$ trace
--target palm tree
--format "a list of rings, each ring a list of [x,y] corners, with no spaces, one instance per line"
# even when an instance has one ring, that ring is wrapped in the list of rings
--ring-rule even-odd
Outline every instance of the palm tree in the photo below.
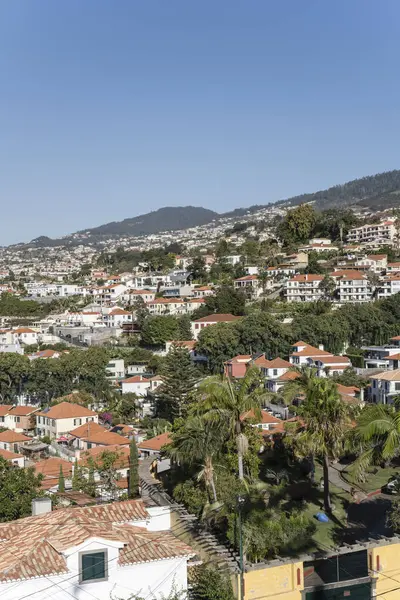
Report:
[[[294,367],[290,372],[296,373],[297,377],[287,381],[283,387],[281,394],[285,404],[290,405],[299,396],[306,396],[310,388],[314,384],[317,377],[317,371],[316,367],[302,366],[300,367]]]
[[[357,423],[353,436],[353,441],[357,442],[362,453],[352,466],[358,478],[362,478],[368,466],[372,464],[378,464],[382,462],[387,462],[399,454],[400,450],[400,414],[393,405],[367,405],[360,414]]]
[[[245,424],[241,416],[251,410],[256,418],[262,417],[260,409],[262,398],[266,393],[261,386],[262,382],[260,372],[257,367],[251,367],[243,379],[233,381],[228,377],[209,377],[199,387],[199,395],[200,399],[193,411],[213,422],[227,425],[232,435],[236,440],[238,455],[238,467],[239,479],[244,480],[243,463],[243,458],[248,446],[247,439],[243,432]]]
[[[311,381],[307,390],[305,399],[297,411],[302,421],[295,433],[295,447],[299,455],[304,456],[311,455],[322,460],[323,468],[324,494],[324,507],[327,512],[331,512],[331,504],[329,490],[329,460],[338,458],[345,448],[346,433],[350,430],[353,407],[343,402],[337,389],[336,383],[327,378],[316,378]]]
[[[172,435],[172,440],[167,449],[168,455],[173,459],[181,463],[189,465],[200,465],[200,469],[197,476],[199,480],[203,479],[205,483],[207,490],[211,491],[213,502],[217,503],[217,496],[214,478],[214,458],[220,451],[223,445],[225,439],[220,427],[217,423],[198,416],[191,416],[179,430]]]

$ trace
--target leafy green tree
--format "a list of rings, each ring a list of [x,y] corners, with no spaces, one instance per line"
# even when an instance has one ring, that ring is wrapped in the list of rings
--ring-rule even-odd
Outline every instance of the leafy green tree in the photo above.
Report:
[[[221,426],[228,425],[231,435],[237,443],[238,467],[239,479],[244,479],[243,458],[248,447],[248,440],[244,433],[245,423],[242,417],[247,411],[252,411],[258,419],[261,415],[260,407],[263,391],[261,387],[260,374],[258,368],[250,368],[243,379],[233,382],[228,378],[212,377],[205,380],[199,387],[199,401],[194,409],[198,415],[217,423]]]
[[[128,490],[128,494],[129,498],[133,499],[139,497],[139,460],[137,447],[134,438],[132,438],[130,445],[129,469]]]
[[[206,279],[207,275],[206,267],[204,258],[200,255],[194,256],[192,261],[188,268],[192,275],[193,279],[201,282]]]
[[[88,484],[91,491],[92,491],[93,485],[96,490],[95,479],[95,474],[97,474],[99,479],[98,484],[102,494],[104,493],[112,499],[116,499],[118,490],[117,481],[119,479],[118,470],[118,464],[121,459],[121,453],[118,451],[111,451],[106,449],[94,458],[89,456],[87,460],[87,464],[89,469],[89,477]]]
[[[214,478],[214,459],[221,452],[223,444],[227,437],[226,433],[220,423],[213,422],[202,417],[194,416],[186,420],[178,430],[172,436],[172,441],[167,450],[168,455],[173,459],[179,463],[185,464],[196,467],[198,480],[204,480],[205,486],[209,494],[209,498],[215,503],[218,501],[216,488]]]
[[[297,242],[306,242],[310,238],[316,222],[316,213],[310,204],[301,204],[293,209],[289,210],[281,223],[278,227],[277,232],[278,237],[283,241],[286,246]]]
[[[63,472],[62,465],[60,464],[59,478],[58,483],[58,491],[62,493],[65,492],[65,480]]]
[[[353,465],[354,472],[360,479],[364,478],[367,468],[372,464],[387,463],[399,454],[400,444],[400,411],[399,413],[394,405],[369,404],[361,411],[357,421],[357,425],[353,433],[353,438],[358,446],[360,455]]]
[[[331,502],[329,488],[329,460],[338,458],[344,450],[345,446],[346,436],[351,428],[353,412],[353,407],[342,401],[335,383],[327,378],[314,378],[308,387],[305,399],[298,409],[301,420],[295,433],[295,448],[300,456],[311,456],[321,459],[323,467],[324,495],[324,507],[327,512],[331,512]]]
[[[31,504],[33,499],[44,495],[41,488],[42,474],[36,475],[35,471],[33,467],[25,468],[16,468],[0,456],[0,521],[3,522],[17,519],[31,515]]]
[[[246,296],[239,290],[235,290],[232,286],[222,285],[216,292],[215,296],[210,296],[205,300],[205,305],[209,312],[208,314],[216,313],[225,314],[232,314],[236,316],[244,315],[245,310]]]
[[[336,284],[333,278],[328,275],[327,274],[321,282],[320,281],[319,288],[323,291],[324,297],[325,299],[332,300],[334,296],[336,289]]]
[[[234,323],[220,323],[213,326],[204,328],[200,333],[196,347],[199,354],[207,356],[209,369],[214,373],[222,373],[224,362],[230,359],[239,353],[240,343],[240,334]]]
[[[291,405],[296,398],[306,397],[310,389],[314,386],[317,379],[317,371],[316,367],[302,366],[300,367],[293,367],[292,370],[297,375],[296,379],[293,379],[286,382],[283,387],[281,393],[282,398],[287,405]]]
[[[6,401],[13,401],[16,395],[20,394],[23,390],[23,387],[30,373],[30,362],[27,357],[16,353],[0,353],[0,397],[2,403],[6,403]]]
[[[73,491],[80,491],[82,488],[82,476],[79,468],[78,461],[79,460],[75,459],[73,472],[72,483],[72,487]]]
[[[141,338],[143,344],[151,346],[160,346],[164,345],[166,341],[175,340],[181,340],[190,339],[190,335],[187,330],[187,327],[182,320],[172,315],[165,315],[161,316],[149,316],[144,322],[141,329]]]
[[[161,386],[156,390],[157,413],[164,416],[169,420],[183,416],[187,413],[188,407],[191,401],[191,396],[199,379],[199,372],[192,362],[188,350],[184,347],[173,344],[166,357],[163,364],[161,373],[163,381]]]
[[[203,565],[199,567],[194,567],[191,575],[192,579],[191,584],[192,584],[193,596],[194,600],[235,600],[231,582],[228,576],[210,565]]]

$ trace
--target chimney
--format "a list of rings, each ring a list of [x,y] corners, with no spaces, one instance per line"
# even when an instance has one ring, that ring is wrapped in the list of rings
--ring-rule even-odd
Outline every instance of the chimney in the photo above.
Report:
[[[319,344],[318,349],[319,347],[319,350],[323,351],[324,349],[324,345],[323,344]]]
[[[37,499],[33,499],[31,504],[32,510],[32,516],[37,516],[43,514],[52,512],[52,505],[51,498],[35,498]]]

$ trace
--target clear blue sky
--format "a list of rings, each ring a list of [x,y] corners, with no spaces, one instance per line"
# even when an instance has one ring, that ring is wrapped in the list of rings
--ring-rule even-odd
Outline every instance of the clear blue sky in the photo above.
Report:
[[[400,167],[400,1],[394,0],[3,0],[0,4],[0,189],[1,199],[0,244],[25,241],[42,234],[54,236],[136,215],[167,205],[199,205],[222,211],[320,189],[361,176]]]

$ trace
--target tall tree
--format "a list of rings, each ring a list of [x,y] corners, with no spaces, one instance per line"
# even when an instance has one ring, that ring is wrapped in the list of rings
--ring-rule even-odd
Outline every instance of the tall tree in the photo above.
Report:
[[[44,495],[41,486],[43,475],[36,475],[34,468],[16,468],[0,456],[0,522],[10,521],[31,515],[31,504],[33,499]]]
[[[129,498],[133,499],[139,497],[139,462],[137,446],[134,438],[132,438],[130,445],[129,468],[128,494]]]
[[[219,422],[211,421],[203,417],[193,416],[188,419],[172,436],[172,442],[168,447],[168,452],[169,456],[180,463],[198,467],[197,478],[204,480],[205,486],[209,494],[210,500],[216,503],[218,499],[214,479],[214,458],[221,452],[224,442],[227,439],[226,432]]]
[[[171,421],[176,417],[180,417],[185,416],[191,399],[191,395],[199,379],[199,372],[192,362],[187,348],[179,345],[173,345],[165,358],[161,372],[163,383],[156,391],[157,413]]]
[[[346,434],[350,431],[353,412],[353,407],[343,402],[334,382],[328,378],[315,378],[311,382],[307,390],[305,399],[298,409],[298,413],[302,420],[295,431],[295,448],[300,456],[312,456],[318,458],[322,461],[323,469],[324,495],[324,507],[327,512],[331,512],[331,502],[329,488],[329,460],[338,458],[345,448]]]
[[[368,466],[372,464],[378,464],[382,462],[387,462],[399,454],[400,442],[400,413],[395,406],[389,405],[371,405],[366,406],[361,412],[358,418],[356,427],[352,437],[360,451],[360,455],[354,464],[353,468],[357,476],[362,479]]]
[[[61,493],[65,492],[65,480],[63,472],[62,465],[60,464],[59,476],[58,485],[58,492],[62,492]]]
[[[212,377],[205,380],[199,387],[199,401],[194,409],[197,414],[221,425],[227,425],[237,445],[239,478],[244,479],[243,459],[248,446],[248,441],[244,433],[245,423],[242,416],[248,411],[252,411],[257,418],[261,416],[260,408],[264,389],[261,386],[260,371],[256,368],[250,368],[244,378],[233,382],[228,378]]]

